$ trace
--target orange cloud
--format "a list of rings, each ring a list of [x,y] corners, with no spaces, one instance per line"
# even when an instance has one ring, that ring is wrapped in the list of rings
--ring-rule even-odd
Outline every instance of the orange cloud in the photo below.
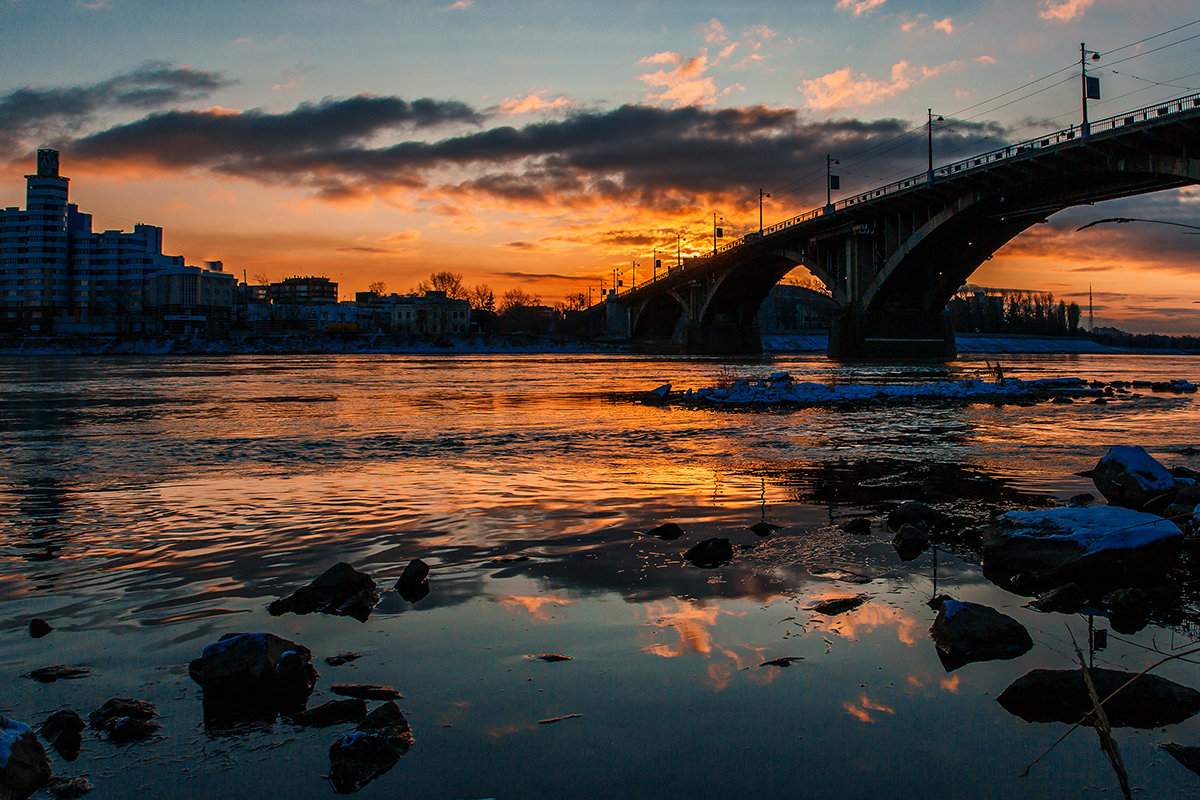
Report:
[[[643,651],[666,658],[680,657],[690,653],[709,654],[713,649],[712,635],[710,629],[715,624],[720,612],[717,606],[703,607],[673,599],[668,602],[650,604],[646,608],[650,625],[661,630],[671,630],[679,637],[675,643],[657,643],[644,646]]]
[[[843,706],[847,713],[864,723],[873,723],[877,720],[872,716],[871,712],[880,712],[894,715],[894,709],[871,700],[864,692],[857,701],[844,701]]]
[[[523,114],[562,110],[573,108],[577,105],[566,97],[558,96],[551,100],[545,100],[546,90],[539,90],[522,97],[511,97],[507,98],[497,106],[497,111],[504,116],[515,116]]]
[[[494,597],[496,602],[513,611],[526,613],[531,619],[542,621],[549,620],[550,616],[550,611],[559,606],[573,604],[574,600],[559,597],[547,596],[510,596]]]
[[[1039,19],[1052,20],[1062,22],[1069,22],[1081,18],[1089,7],[1093,5],[1094,0],[1046,0],[1045,5],[1039,13]]]
[[[851,107],[865,106],[897,95],[922,81],[935,76],[949,69],[961,66],[961,60],[933,67],[923,66],[918,67],[905,60],[892,65],[889,77],[884,80],[873,79],[865,74],[856,72],[849,66],[811,80],[805,80],[800,88],[810,107],[822,111],[829,111]]]
[[[861,16],[882,6],[887,0],[838,0],[836,7],[837,9],[850,11],[854,17]]]
[[[704,74],[708,67],[707,52],[702,50],[700,54],[691,58],[685,58],[681,53],[663,52],[640,59],[639,64],[673,64],[673,69],[662,69],[638,76],[641,81],[650,87],[663,87],[663,91],[657,93],[649,92],[646,97],[647,101],[670,105],[677,108],[698,105],[712,105],[724,92],[719,92],[712,77]]]

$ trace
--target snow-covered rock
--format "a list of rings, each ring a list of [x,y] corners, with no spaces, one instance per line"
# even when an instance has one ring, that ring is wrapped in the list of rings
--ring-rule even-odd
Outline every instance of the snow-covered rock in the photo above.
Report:
[[[1154,500],[1167,497],[1175,486],[1176,480],[1166,468],[1152,457],[1141,446],[1113,446],[1098,462],[1092,473],[1093,482],[1109,504],[1139,510],[1143,509]]]
[[[1024,592],[1033,593],[1074,581],[1083,586],[1108,585],[1127,585],[1137,579],[1160,575],[1178,553],[1183,538],[1181,530],[1172,522],[1152,514],[1115,506],[1098,506],[1083,508],[1071,507],[1009,512],[998,517],[985,536],[982,547],[983,573],[990,579]]]
[[[24,800],[51,779],[51,770],[45,751],[29,725],[0,716],[0,800]]]

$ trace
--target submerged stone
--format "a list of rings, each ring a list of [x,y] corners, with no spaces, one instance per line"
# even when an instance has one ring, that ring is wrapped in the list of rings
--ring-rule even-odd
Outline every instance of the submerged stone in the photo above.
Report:
[[[398,690],[390,686],[375,684],[333,684],[330,688],[334,693],[353,698],[368,699],[391,700],[402,696]]]
[[[809,606],[809,610],[829,616],[839,615],[854,610],[867,602],[871,596],[867,594],[857,594],[859,595],[830,598]]]
[[[664,540],[671,541],[680,538],[685,533],[681,526],[673,522],[667,522],[645,532],[647,535]]]
[[[929,535],[925,528],[911,523],[903,523],[891,542],[895,551],[902,561],[909,561],[915,559],[928,549],[931,543]]]
[[[301,725],[319,728],[345,722],[358,722],[365,718],[367,711],[365,700],[360,698],[349,698],[342,700],[332,700],[314,708],[291,715],[292,720]]]
[[[104,732],[110,741],[120,744],[147,738],[162,726],[154,719],[156,714],[154,705],[147,701],[128,698],[112,698],[89,715],[89,723],[91,728]]]

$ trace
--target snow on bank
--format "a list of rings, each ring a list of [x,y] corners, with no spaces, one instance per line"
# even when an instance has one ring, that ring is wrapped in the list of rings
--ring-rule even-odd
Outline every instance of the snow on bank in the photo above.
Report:
[[[957,351],[961,354],[984,353],[1040,353],[1047,354],[1070,353],[1112,353],[1125,351],[1082,338],[1042,338],[1014,336],[958,335],[956,339]],[[827,336],[823,334],[765,334],[762,336],[764,352],[825,352],[827,347]]]
[[[992,382],[976,379],[915,384],[845,384],[829,385],[812,381],[795,382],[788,373],[780,372],[755,383],[742,379],[728,388],[709,387],[683,392],[672,391],[669,383],[649,392],[649,399],[655,403],[689,405],[740,406],[788,405],[799,406],[829,406],[913,402],[1016,402],[1054,397],[1100,397],[1103,393],[1080,378],[1052,378],[1024,381],[1015,378]]]

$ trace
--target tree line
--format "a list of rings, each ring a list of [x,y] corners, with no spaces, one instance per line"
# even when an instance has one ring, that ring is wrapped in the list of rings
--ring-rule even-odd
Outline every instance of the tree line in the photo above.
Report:
[[[1021,290],[1009,290],[963,285],[947,305],[946,311],[955,331],[965,333],[1007,333],[1070,336],[1080,335],[1081,308],[1076,302],[1056,301],[1052,293]]]

